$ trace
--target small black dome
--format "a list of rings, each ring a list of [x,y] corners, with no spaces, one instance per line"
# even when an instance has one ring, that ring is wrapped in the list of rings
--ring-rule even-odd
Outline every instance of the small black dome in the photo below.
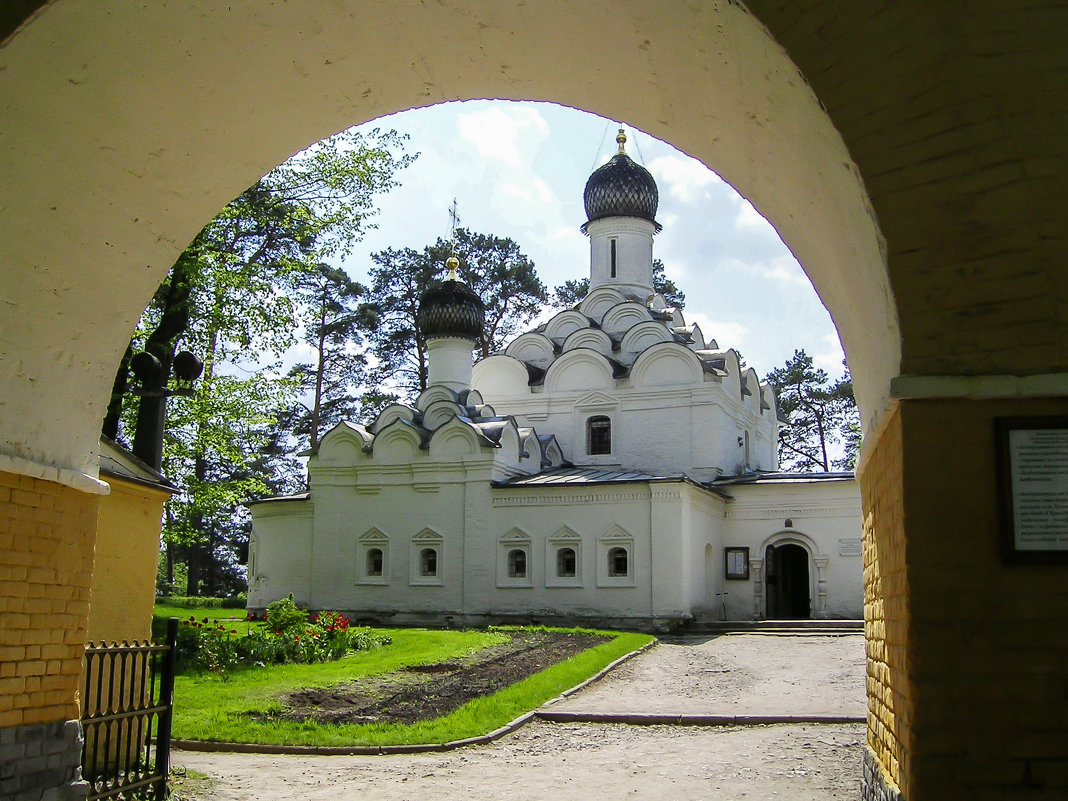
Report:
[[[485,318],[485,307],[478,295],[462,280],[447,279],[433,284],[421,297],[415,323],[426,339],[438,337],[456,337],[477,341],[483,333]]]
[[[588,223],[598,219],[614,216],[636,217],[648,220],[660,228],[655,219],[658,203],[658,191],[654,178],[647,169],[633,161],[626,153],[621,152],[592,173],[586,184],[584,192],[584,202]]]

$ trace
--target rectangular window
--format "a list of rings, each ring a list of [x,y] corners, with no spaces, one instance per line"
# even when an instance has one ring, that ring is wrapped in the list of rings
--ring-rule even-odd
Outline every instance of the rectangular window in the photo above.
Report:
[[[611,455],[611,421],[609,417],[600,415],[587,419],[587,452],[591,455]]]
[[[610,239],[610,277],[615,278],[617,275],[617,243],[616,239]]]

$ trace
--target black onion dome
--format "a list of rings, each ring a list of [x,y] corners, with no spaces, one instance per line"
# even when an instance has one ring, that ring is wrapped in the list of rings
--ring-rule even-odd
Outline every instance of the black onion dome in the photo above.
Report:
[[[625,153],[620,152],[590,175],[584,190],[584,202],[588,223],[598,219],[615,216],[638,217],[654,223],[660,229],[655,217],[658,206],[658,191],[654,178],[648,170],[635,162]]]
[[[477,341],[483,333],[485,318],[485,307],[478,295],[462,281],[445,279],[433,285],[421,295],[415,323],[425,338],[446,337],[456,337]]]

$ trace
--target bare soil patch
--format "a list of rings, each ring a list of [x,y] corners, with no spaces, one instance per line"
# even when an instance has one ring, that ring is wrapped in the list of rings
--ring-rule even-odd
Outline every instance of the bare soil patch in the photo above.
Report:
[[[482,650],[462,660],[410,667],[404,670],[329,688],[309,689],[290,694],[283,702],[284,710],[279,717],[284,719],[325,723],[391,723],[410,724],[443,716],[452,712],[473,699],[492,694],[590,648],[608,641],[608,636],[583,633],[512,631],[508,642]]]

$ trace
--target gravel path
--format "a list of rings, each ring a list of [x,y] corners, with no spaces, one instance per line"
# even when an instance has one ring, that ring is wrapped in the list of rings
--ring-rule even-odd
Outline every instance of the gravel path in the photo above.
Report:
[[[785,725],[718,728],[592,724],[556,724],[536,722],[492,744],[443,753],[368,757],[304,757],[174,752],[174,763],[209,775],[214,785],[197,798],[225,801],[335,801],[358,799],[458,801],[462,799],[520,799],[524,801],[586,801],[590,799],[724,799],[819,801],[858,797],[864,734],[864,725]],[[774,636],[748,634],[666,641],[584,691],[552,706],[553,710],[671,714],[864,714],[863,636]]]

